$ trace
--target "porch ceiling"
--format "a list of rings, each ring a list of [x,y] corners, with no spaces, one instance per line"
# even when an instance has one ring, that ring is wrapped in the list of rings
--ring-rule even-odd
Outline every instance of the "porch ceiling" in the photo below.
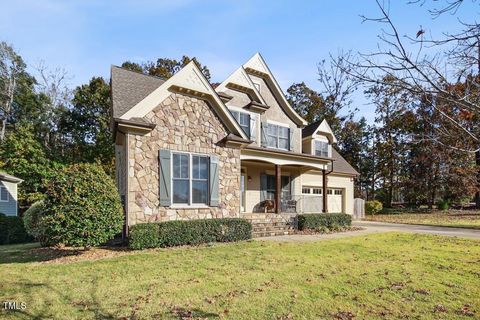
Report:
[[[253,161],[258,161],[271,164],[285,166],[297,166],[306,167],[311,169],[324,170],[328,170],[330,165],[331,161],[324,159],[313,159],[309,157],[302,157],[301,155],[291,154],[293,155],[281,154],[275,154],[273,155],[266,152],[261,151],[257,150],[242,149],[241,157],[240,158],[243,162],[244,160]]]

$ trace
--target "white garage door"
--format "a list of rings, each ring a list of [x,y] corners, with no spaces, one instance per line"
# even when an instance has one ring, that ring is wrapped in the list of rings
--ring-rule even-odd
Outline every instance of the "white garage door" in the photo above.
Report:
[[[328,199],[327,197],[328,211],[330,213],[339,213],[343,212],[343,189],[328,189]]]

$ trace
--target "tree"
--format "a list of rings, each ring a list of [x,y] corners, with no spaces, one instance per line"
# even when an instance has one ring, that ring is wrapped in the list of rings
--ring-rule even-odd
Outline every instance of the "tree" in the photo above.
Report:
[[[105,168],[108,173],[113,173],[113,160],[114,156],[113,143],[113,138],[110,126],[110,87],[107,81],[100,77],[93,77],[88,84],[81,85],[75,89],[72,101],[72,107],[66,113],[60,124],[62,133],[68,137],[69,144],[69,162],[99,162],[106,166]]]
[[[375,0],[380,13],[379,17],[371,18],[363,17],[364,21],[371,21],[382,24],[382,33],[377,37],[381,40],[377,51],[366,53],[361,53],[347,60],[336,60],[336,65],[361,82],[368,85],[374,85],[380,82],[384,85],[394,86],[399,89],[408,91],[412,96],[423,97],[434,99],[441,98],[454,112],[450,113],[445,111],[441,104],[430,101],[436,110],[446,121],[450,123],[455,132],[455,136],[465,136],[469,141],[460,146],[452,137],[452,131],[434,130],[430,139],[447,147],[452,147],[459,152],[465,152],[475,154],[475,159],[478,170],[477,175],[477,183],[476,204],[480,209],[480,129],[472,119],[480,119],[480,95],[471,92],[478,92],[480,68],[480,24],[477,20],[468,22],[458,19],[458,30],[454,32],[449,31],[442,33],[441,38],[431,38],[426,30],[422,28],[414,35],[402,36],[392,17],[389,1]],[[464,0],[436,2],[437,7],[429,12],[434,18],[446,13],[456,15]],[[465,86],[465,90],[455,90],[456,83],[460,83]],[[397,81],[390,83],[381,81],[389,77],[394,77]],[[418,1],[409,2],[424,4],[428,1]],[[465,121],[465,115],[469,115],[470,121]],[[455,145],[447,144],[454,141]]]
[[[5,136],[7,123],[12,115],[14,100],[19,84],[19,79],[25,72],[26,65],[20,56],[16,53],[12,47],[5,42],[0,42],[0,116],[1,120],[0,137],[0,142],[4,140]]]
[[[287,89],[287,99],[296,112],[300,114],[307,122],[312,123],[326,118],[329,123],[336,119],[336,115],[333,111],[328,109],[321,94],[311,89],[303,82],[299,83],[293,84]]]
[[[152,61],[149,61],[143,64],[139,64],[131,61],[126,61],[121,66],[130,70],[142,73],[167,79],[174,75],[177,72],[186,65],[192,61],[194,61],[207,79],[210,80],[211,76],[208,67],[202,66],[200,62],[195,57],[191,58],[185,55],[179,60],[167,58],[159,58],[156,62]]]
[[[50,160],[44,150],[41,144],[35,137],[31,126],[24,126],[16,128],[17,130],[7,135],[0,149],[0,169],[24,179],[22,186],[19,190],[19,199],[22,204],[34,202],[45,191],[44,184],[47,181],[54,175],[55,171],[62,166]]]

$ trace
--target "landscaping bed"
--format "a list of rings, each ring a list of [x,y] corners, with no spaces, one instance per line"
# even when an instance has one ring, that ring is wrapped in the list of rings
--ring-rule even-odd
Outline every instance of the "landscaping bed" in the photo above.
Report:
[[[478,270],[480,255],[480,241],[424,235],[387,233],[308,243],[280,243],[268,241],[246,241],[234,243],[221,243],[191,247],[167,248],[122,252],[118,256],[84,257],[74,262],[64,260],[60,263],[34,262],[43,257],[33,244],[0,247],[1,300],[26,302],[26,309],[17,311],[0,310],[0,319],[44,318],[95,319],[103,318],[170,319],[204,318],[209,319],[369,319],[374,318],[471,319],[480,317],[480,274]],[[12,259],[12,250],[16,251],[17,260]]]
[[[480,229],[480,211],[464,210],[451,210],[447,211],[434,211],[427,213],[415,213],[417,212],[409,213],[401,212],[397,214],[391,211],[387,214],[366,215],[364,220],[371,221],[394,223],[416,224],[425,225],[441,226],[452,227],[467,228]]]

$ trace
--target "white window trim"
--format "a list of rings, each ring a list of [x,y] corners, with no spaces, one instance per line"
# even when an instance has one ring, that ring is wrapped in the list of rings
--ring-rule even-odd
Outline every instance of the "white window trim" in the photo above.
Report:
[[[268,125],[269,124],[272,124],[288,128],[289,128],[291,127],[287,124],[280,122],[272,120],[267,120]]]
[[[325,140],[316,138],[314,139],[312,139],[311,146],[312,151],[312,155],[316,155],[316,141],[324,142],[328,143],[328,157],[331,158],[332,156],[332,146],[329,140],[325,137]]]
[[[5,186],[0,186],[0,198],[0,202],[9,202],[10,200],[10,194],[9,189]],[[2,190],[1,189],[5,189],[6,190],[7,198],[6,200],[1,199],[1,194]]]
[[[267,120],[267,124],[272,124],[281,127],[289,129],[287,138],[290,145],[291,142],[290,139],[290,130],[292,130],[289,125],[279,122],[271,120]],[[271,149],[278,150],[284,150],[289,151],[289,148],[282,148],[278,147],[268,146],[268,141],[266,147]],[[278,144],[279,135],[277,135],[277,142]],[[265,133],[267,136],[267,141],[268,139],[268,133],[269,132]]]
[[[193,153],[181,151],[172,151],[172,158],[170,167],[171,173],[170,185],[171,195],[171,203],[170,208],[177,209],[186,208],[190,209],[209,208],[210,206],[206,204],[200,203],[193,203],[192,198],[192,193],[193,177],[192,173],[193,169],[192,162],[193,156],[198,156],[207,157],[210,161],[210,155],[198,153]],[[184,203],[173,203],[173,179],[174,181],[173,172],[173,154],[181,154],[188,155],[189,167],[189,197],[188,204]],[[211,185],[210,184],[210,169],[208,164],[207,168],[208,172],[207,186]],[[210,196],[210,190],[207,189],[207,203]]]

